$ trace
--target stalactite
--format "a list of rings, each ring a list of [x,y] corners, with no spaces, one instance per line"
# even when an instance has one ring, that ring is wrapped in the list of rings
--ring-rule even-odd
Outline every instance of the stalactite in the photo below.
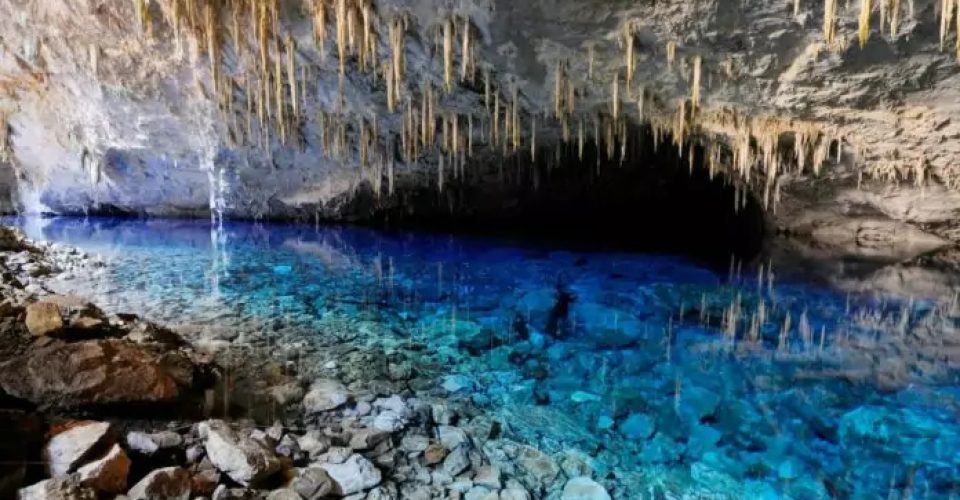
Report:
[[[531,162],[536,164],[536,136],[537,132],[536,119],[535,115],[531,117]]]
[[[835,40],[836,30],[836,6],[837,0],[824,0],[824,11],[823,26],[824,38],[828,46],[829,45],[833,45]]]
[[[220,73],[220,50],[217,26],[218,13],[216,7],[213,3],[206,3],[204,6],[204,25],[205,41],[210,65],[212,85],[215,95],[219,92],[218,85]]]
[[[948,32],[949,31],[952,19],[952,12],[958,0],[942,0],[941,4],[940,37],[940,47],[942,51],[945,47]]]
[[[336,10],[335,8],[337,43],[338,47],[339,65],[341,79],[345,76],[346,70],[345,66],[346,62],[347,40],[347,15],[347,4],[346,0],[336,0]]]
[[[484,95],[485,111],[489,114],[491,110],[491,101],[490,103],[491,89],[490,76],[489,69],[484,69]]]
[[[592,80],[594,76],[595,58],[595,48],[592,44],[588,46],[588,78]]]
[[[869,38],[870,28],[871,4],[871,0],[861,0],[861,9],[858,24],[858,37],[861,49],[865,46]]]
[[[285,95],[283,81],[283,71],[281,62],[279,41],[276,41],[276,52],[278,55],[275,59],[274,83],[276,104],[276,120],[279,130],[281,143],[286,143],[287,136],[286,123],[284,104]]]
[[[389,35],[391,48],[392,66],[394,74],[393,76],[395,84],[400,88],[401,84],[404,80],[405,68],[404,42],[405,38],[405,32],[407,28],[407,22],[405,18],[398,16],[391,21]]]
[[[443,27],[443,50],[444,72],[444,77],[445,89],[447,93],[452,93],[453,89],[453,49],[454,27],[452,18],[445,21]]]
[[[471,66],[471,36],[471,26],[469,17],[465,16],[463,20],[462,46],[461,50],[462,54],[461,64],[460,81],[464,82],[468,81],[469,69]]]
[[[645,117],[645,87],[641,86],[638,92],[637,102],[638,114],[638,124],[643,124]]]
[[[626,89],[632,89],[632,86],[637,63],[634,44],[634,36],[632,22],[629,22],[625,24],[623,36],[623,42],[625,46],[626,83]]]
[[[317,44],[317,48],[322,62],[325,60],[326,52],[326,42],[327,34],[326,27],[327,21],[326,0],[313,0],[313,13],[314,37]],[[252,2],[251,5],[255,4],[257,2]]]
[[[891,4],[890,21],[890,35],[892,39],[896,40],[898,35],[899,24],[900,16],[901,0],[890,0]]]
[[[668,69],[672,69],[676,56],[676,42],[673,40],[671,40],[666,43],[666,58]]]
[[[693,63],[692,92],[691,100],[692,104],[692,110],[694,113],[700,108],[701,90],[700,88],[701,84],[701,65],[702,61],[700,55],[695,55]]]
[[[360,51],[362,64],[363,68],[376,68],[375,54],[375,50],[370,50],[373,45],[371,10],[371,6],[368,1],[364,1],[361,8],[361,15],[363,30],[362,42],[362,46]]]
[[[512,108],[511,117],[512,124],[511,125],[513,141],[513,150],[516,154],[521,142],[520,138],[519,101],[519,95],[517,83],[514,81],[512,95],[513,99],[511,105]]]
[[[794,0],[793,5],[793,14],[795,17],[800,15],[800,0]]]
[[[141,33],[148,37],[150,36],[151,28],[151,23],[149,11],[149,0],[133,0],[136,19],[138,23]]]
[[[289,35],[286,37],[285,48],[287,55],[287,74],[288,84],[290,88],[290,99],[292,107],[292,114],[295,119],[299,115],[300,111],[299,107],[298,88],[295,66],[295,43]]]
[[[585,145],[584,130],[584,123],[583,118],[580,118],[578,125],[578,158],[581,163],[583,161],[584,149]]]
[[[619,83],[619,72],[615,72],[612,83],[612,94],[611,111],[614,121],[618,121],[620,113]]]

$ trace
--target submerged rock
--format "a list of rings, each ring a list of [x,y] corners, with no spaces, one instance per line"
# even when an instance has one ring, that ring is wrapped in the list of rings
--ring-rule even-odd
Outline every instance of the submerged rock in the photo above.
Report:
[[[567,481],[561,494],[561,500],[611,500],[611,497],[604,487],[587,477],[577,477]]]
[[[333,410],[342,406],[348,402],[350,394],[346,387],[340,381],[323,379],[315,381],[311,386],[309,392],[303,397],[303,403],[305,411],[309,414],[315,414]]]
[[[381,482],[381,472],[369,460],[357,454],[353,454],[343,464],[323,464],[318,466],[325,471],[333,482],[332,492],[341,496],[350,495],[373,488]]]
[[[246,486],[253,485],[279,471],[282,467],[282,462],[273,452],[262,444],[254,440],[237,434],[222,421],[211,421],[201,424],[201,435],[206,434],[205,448],[209,459],[212,464],[239,484]]]

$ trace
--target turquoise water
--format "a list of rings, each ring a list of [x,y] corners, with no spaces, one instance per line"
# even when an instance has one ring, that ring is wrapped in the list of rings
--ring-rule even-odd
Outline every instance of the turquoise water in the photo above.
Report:
[[[738,265],[739,271],[712,269],[681,258],[627,253],[572,251],[541,245],[513,245],[486,239],[378,231],[346,227],[228,223],[216,228],[204,221],[89,219],[18,219],[29,237],[71,244],[104,257],[107,267],[92,277],[70,277],[57,285],[64,290],[82,293],[114,310],[134,312],[188,329],[194,336],[238,344],[268,337],[278,346],[304,342],[325,347],[421,345],[415,367],[429,367],[435,390],[469,401],[503,422],[505,435],[550,452],[564,467],[587,468],[621,498],[949,498],[960,495],[960,394],[957,378],[960,356],[956,304],[913,298],[853,296],[802,281],[776,279],[776,265]]]

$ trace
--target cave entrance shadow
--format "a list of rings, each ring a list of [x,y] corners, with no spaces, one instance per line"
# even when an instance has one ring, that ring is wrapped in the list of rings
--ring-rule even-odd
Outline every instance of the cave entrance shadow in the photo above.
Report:
[[[686,146],[682,152],[667,136],[654,149],[654,140],[649,127],[629,131],[637,139],[629,142],[624,160],[621,164],[619,144],[611,160],[606,154],[591,143],[586,144],[581,160],[575,139],[558,150],[539,150],[537,161],[532,163],[528,148],[513,158],[468,166],[465,178],[453,181],[450,171],[442,193],[429,181],[416,188],[404,187],[371,216],[381,227],[479,234],[520,242],[544,243],[580,250],[622,250],[683,255],[717,266],[727,266],[732,256],[745,261],[759,254],[765,233],[765,214],[759,202],[718,173],[712,180],[705,165],[705,149],[693,147],[693,167],[689,166],[691,150]]]

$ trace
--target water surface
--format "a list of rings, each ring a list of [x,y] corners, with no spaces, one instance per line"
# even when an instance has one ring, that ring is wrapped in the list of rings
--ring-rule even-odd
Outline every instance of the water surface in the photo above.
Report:
[[[505,435],[532,444],[553,455],[564,467],[584,467],[611,485],[621,498],[950,498],[960,492],[960,392],[957,381],[960,338],[956,333],[957,305],[921,298],[852,296],[806,282],[777,280],[775,262],[716,270],[678,257],[628,253],[573,251],[542,245],[516,245],[487,239],[379,231],[352,227],[238,223],[215,226],[203,220],[15,219],[31,238],[67,243],[103,257],[108,264],[99,274],[63,278],[57,288],[83,294],[114,311],[130,311],[180,327],[199,342],[207,338],[237,346],[266,338],[276,346],[312,345],[322,353],[350,346],[385,351],[393,346],[420,345],[412,371],[430,374],[435,390],[472,402],[503,422]],[[372,378],[394,376],[363,365]]]

